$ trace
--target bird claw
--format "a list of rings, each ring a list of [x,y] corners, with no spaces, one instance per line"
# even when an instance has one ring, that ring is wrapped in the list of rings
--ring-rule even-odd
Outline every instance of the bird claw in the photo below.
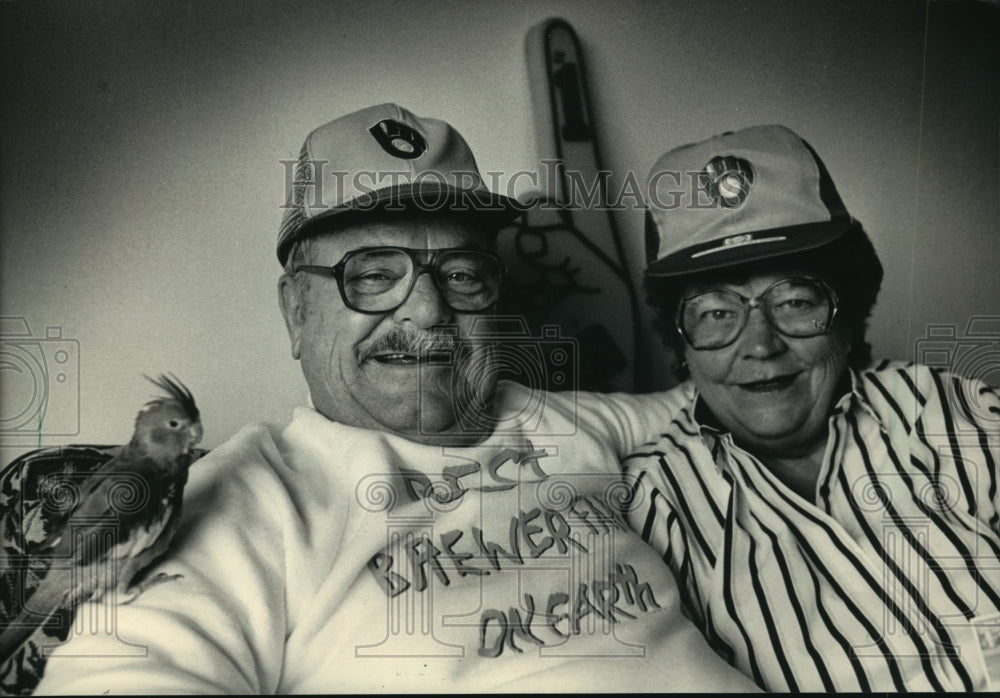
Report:
[[[169,575],[165,573],[160,573],[135,585],[126,590],[122,595],[123,599],[118,603],[121,605],[126,605],[131,603],[137,599],[141,594],[150,588],[161,583],[176,580],[182,578],[183,574],[177,574]]]

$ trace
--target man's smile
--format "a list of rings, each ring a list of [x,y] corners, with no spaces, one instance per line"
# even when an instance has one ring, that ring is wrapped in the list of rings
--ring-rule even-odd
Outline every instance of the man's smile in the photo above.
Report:
[[[373,355],[369,358],[381,364],[402,366],[421,365],[444,365],[452,363],[452,351],[429,351],[421,353],[397,352],[382,352]]]

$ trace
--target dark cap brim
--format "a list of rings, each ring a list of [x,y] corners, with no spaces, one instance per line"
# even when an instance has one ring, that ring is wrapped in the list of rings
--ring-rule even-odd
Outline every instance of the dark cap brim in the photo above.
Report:
[[[296,241],[321,232],[335,231],[336,218],[349,213],[354,214],[372,212],[412,212],[417,211],[472,216],[491,228],[499,228],[512,222],[529,207],[515,199],[491,192],[485,188],[475,189],[464,189],[433,181],[420,181],[403,185],[370,191],[338,206],[334,206],[302,223],[294,232],[281,241],[278,250],[279,261],[284,264],[291,245]]]
[[[722,239],[687,248],[652,262],[646,268],[645,275],[652,277],[673,277],[730,267],[766,259],[774,258],[821,247],[835,241],[859,223],[849,218],[812,223],[752,232],[746,241],[726,245]]]

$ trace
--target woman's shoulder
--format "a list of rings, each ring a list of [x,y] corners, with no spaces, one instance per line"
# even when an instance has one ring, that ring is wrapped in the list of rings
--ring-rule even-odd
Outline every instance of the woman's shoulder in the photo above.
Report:
[[[987,374],[977,375],[994,368],[988,361],[977,366],[973,356],[965,365],[956,364],[953,356],[942,356],[942,363],[927,363],[893,360],[878,361],[858,373],[861,391],[867,400],[875,405],[887,404],[910,421],[929,412],[966,415],[978,412],[993,414],[992,422],[1000,418],[1000,401],[996,387],[986,382]]]

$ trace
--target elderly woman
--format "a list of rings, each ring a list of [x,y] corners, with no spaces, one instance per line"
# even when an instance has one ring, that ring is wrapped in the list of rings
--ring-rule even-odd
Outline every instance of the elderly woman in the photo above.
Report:
[[[624,461],[625,471],[634,491],[629,520],[672,569],[684,597],[685,610],[717,652],[767,690],[931,690],[996,688],[1000,672],[995,648],[1000,630],[1000,551],[998,477],[1000,453],[1000,398],[985,384],[918,365],[886,361],[872,364],[864,328],[880,286],[883,269],[863,228],[848,213],[819,157],[801,138],[782,126],[765,126],[725,134],[666,153],[651,171],[647,230],[647,292],[664,342],[676,353],[684,405],[656,441]]]

